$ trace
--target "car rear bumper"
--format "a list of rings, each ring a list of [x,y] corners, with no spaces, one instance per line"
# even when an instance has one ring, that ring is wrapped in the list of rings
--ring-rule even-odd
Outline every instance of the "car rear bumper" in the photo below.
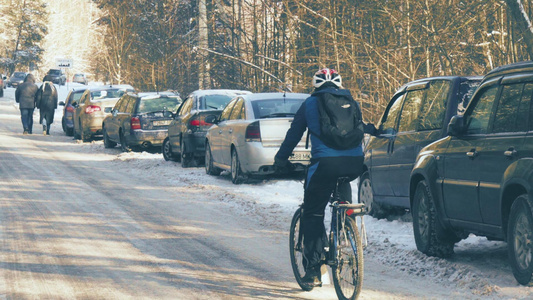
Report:
[[[263,147],[262,142],[248,142],[242,146],[237,148],[237,153],[238,153],[242,171],[245,173],[257,175],[266,175],[274,173],[274,158],[280,147]],[[303,171],[310,161],[308,160],[291,160],[291,162],[295,167],[295,171]],[[309,152],[309,150],[296,148],[294,152]]]
[[[186,134],[184,136],[185,147],[185,152],[187,153],[191,153],[196,157],[204,157],[205,155],[205,143],[206,133],[208,132],[202,131],[201,132],[197,132]]]
[[[128,144],[132,146],[141,146],[146,148],[149,147],[157,147],[162,145],[164,140],[168,135],[168,129],[158,130],[140,130],[135,130],[129,135],[128,140]]]

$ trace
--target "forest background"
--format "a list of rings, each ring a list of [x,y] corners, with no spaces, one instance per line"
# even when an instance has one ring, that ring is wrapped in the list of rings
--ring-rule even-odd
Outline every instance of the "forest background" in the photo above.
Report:
[[[127,83],[142,91],[177,89],[183,96],[196,89],[223,88],[247,89],[254,92],[290,90],[296,92],[311,92],[311,77],[319,68],[328,67],[338,70],[342,74],[344,84],[362,105],[365,119],[376,122],[393,94],[403,84],[423,77],[453,75],[482,75],[500,65],[531,59],[533,51],[533,35],[530,19],[533,14],[531,1],[511,0],[228,0],[47,0],[0,0],[0,73],[9,74],[14,71],[30,71],[41,78],[49,68],[54,68],[56,58],[71,58],[75,63],[69,73],[80,72],[89,74],[89,80],[110,83]]]

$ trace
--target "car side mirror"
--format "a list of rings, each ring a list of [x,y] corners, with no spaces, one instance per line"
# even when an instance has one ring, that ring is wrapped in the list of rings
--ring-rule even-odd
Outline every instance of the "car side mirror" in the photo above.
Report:
[[[218,121],[218,117],[215,115],[208,115],[207,117],[206,115],[205,122],[207,123],[212,124],[216,124],[220,121]]]
[[[451,118],[451,119],[448,125],[448,134],[451,136],[459,136],[463,134],[465,129],[464,115],[456,115]]]
[[[65,106],[65,102],[64,101],[60,101],[58,104],[61,106]]]
[[[75,101],[74,101],[70,104],[74,107],[77,107],[78,105],[79,104]]]
[[[118,112],[116,109],[113,109],[111,112],[113,116],[117,116]]]

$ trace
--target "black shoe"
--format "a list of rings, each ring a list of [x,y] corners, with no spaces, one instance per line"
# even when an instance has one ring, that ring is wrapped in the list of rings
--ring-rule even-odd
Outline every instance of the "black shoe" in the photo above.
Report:
[[[306,273],[304,277],[302,277],[302,283],[310,288],[317,287],[322,287],[320,267],[316,269],[311,269],[307,272]]]

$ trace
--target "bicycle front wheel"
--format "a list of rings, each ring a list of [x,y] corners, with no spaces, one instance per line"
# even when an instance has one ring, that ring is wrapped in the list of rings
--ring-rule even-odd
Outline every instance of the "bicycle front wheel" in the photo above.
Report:
[[[337,242],[336,263],[332,268],[333,274],[333,281],[338,298],[342,300],[350,300],[357,299],[362,289],[363,274],[364,270],[363,261],[363,248],[361,239],[355,221],[347,216],[344,226],[339,229]]]
[[[304,285],[302,279],[305,274],[305,269],[303,263],[303,237],[300,236],[300,231],[301,209],[298,209],[294,214],[291,222],[290,231],[290,238],[289,242],[290,252],[290,256],[291,264],[295,278],[300,287],[305,291],[309,291],[313,289],[313,287],[308,285]]]

